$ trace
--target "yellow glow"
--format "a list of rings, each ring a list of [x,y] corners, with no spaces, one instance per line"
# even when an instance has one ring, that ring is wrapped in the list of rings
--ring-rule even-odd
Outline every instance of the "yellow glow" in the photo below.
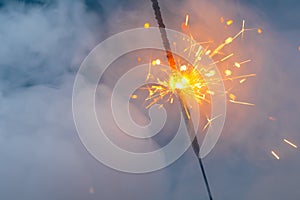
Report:
[[[150,26],[150,25],[147,21],[144,25],[144,28],[149,28]]]
[[[224,71],[225,75],[228,76],[232,75],[232,71],[228,69]]]
[[[225,44],[230,44],[233,40],[233,38],[232,37],[228,37],[225,41]]]
[[[240,63],[235,62],[234,65],[235,67],[240,68]]]
[[[225,23],[229,26],[233,24],[233,20],[229,20]]]
[[[185,65],[183,65],[180,67],[180,71],[186,71],[187,70],[187,66]]]
[[[229,96],[231,100],[235,100],[236,98],[237,97],[233,94],[230,94]]]
[[[189,52],[189,56],[191,56],[192,62],[188,65],[180,59],[176,60],[178,66],[174,65],[170,66],[171,72],[162,71],[162,73],[166,73],[166,76],[161,80],[154,77],[151,73],[151,65],[156,66],[161,64],[161,60],[155,59],[149,64],[149,76],[147,76],[147,80],[152,79],[157,82],[157,85],[153,85],[146,88],[148,90],[149,94],[146,99],[148,108],[161,100],[172,103],[174,102],[174,95],[179,94],[195,100],[202,105],[202,102],[210,103],[211,99],[209,97],[220,91],[213,91],[208,89],[208,84],[218,84],[222,81],[226,81],[242,83],[246,81],[246,79],[257,75],[255,74],[248,74],[233,76],[233,74],[236,74],[241,65],[251,61],[250,60],[242,61],[242,62],[234,60],[239,53],[230,52],[228,48],[223,52],[222,50],[227,46],[228,46],[240,36],[243,38],[244,32],[250,30],[245,28],[245,22],[243,19],[242,27],[238,33],[229,37],[227,36],[223,43],[210,45],[214,41],[202,42],[200,47],[198,42],[194,42],[182,37],[182,39],[192,43],[185,48],[184,47],[184,52]],[[235,104],[254,106],[254,104],[237,100],[236,96],[227,92],[231,90],[231,88],[227,88],[226,94],[229,96],[228,101]],[[203,66],[200,62],[203,57],[207,56],[214,59],[215,54],[218,59],[213,63],[208,64],[210,66]],[[215,77],[217,73],[210,65],[216,64],[217,62],[219,68],[224,70],[221,78]],[[185,21],[181,24],[184,31],[188,31],[189,15],[185,15]],[[220,22],[229,25],[233,24],[233,20],[224,21],[223,16],[220,20]],[[205,81],[201,75],[203,75],[210,78]],[[202,44],[208,44],[203,49]],[[210,119],[208,125],[209,125],[212,119]],[[250,29],[255,31],[258,29]],[[188,110],[188,106],[184,108]],[[213,47],[216,49],[209,49]],[[234,84],[235,87],[238,84]]]
[[[156,61],[154,59],[151,64],[154,66],[156,65]]]
[[[246,81],[245,77],[244,79],[242,79],[238,82],[243,83]]]
[[[262,34],[262,29],[258,28],[257,31],[259,34]]]
[[[137,99],[138,96],[136,95],[132,95],[131,98],[133,99]]]

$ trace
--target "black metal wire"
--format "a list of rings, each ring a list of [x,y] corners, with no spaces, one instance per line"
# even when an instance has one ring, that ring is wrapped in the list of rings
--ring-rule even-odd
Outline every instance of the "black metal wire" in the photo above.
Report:
[[[159,5],[157,0],[151,0],[152,2],[152,6],[155,13],[155,17],[159,26],[162,40],[163,42],[164,47],[166,51],[167,57],[169,64],[172,69],[176,69],[176,65],[174,57],[171,51],[170,45],[165,28],[161,14]]]
[[[183,113],[189,134],[193,136],[192,146],[195,153],[198,159],[201,170],[204,180],[208,194],[210,200],[213,200],[212,195],[208,181],[205,170],[204,165],[201,158],[199,157],[199,153],[200,149],[195,132],[192,120],[191,120],[187,117],[186,110],[184,110],[185,103],[183,99],[179,97],[181,105],[183,109],[182,111]],[[152,1],[152,5],[155,15],[155,17],[159,26],[162,40],[167,56],[169,64],[172,69],[176,69],[176,65],[174,57],[171,50],[170,45],[165,28],[161,14],[160,8],[157,0],[150,0]]]

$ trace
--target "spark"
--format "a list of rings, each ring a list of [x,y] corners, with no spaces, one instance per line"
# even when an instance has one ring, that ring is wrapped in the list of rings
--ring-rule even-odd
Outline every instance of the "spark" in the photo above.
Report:
[[[238,101],[232,100],[228,100],[232,103],[244,105],[253,106],[255,106],[255,104],[246,102]]]
[[[232,52],[231,54],[230,54],[227,56],[221,59],[222,62],[228,59],[234,55]]]
[[[144,28],[149,28],[150,26],[150,25],[147,21],[144,25]]]
[[[189,16],[187,13],[185,21],[185,26],[188,26]]]
[[[156,65],[156,61],[154,59],[152,62],[153,67],[154,66]]]
[[[262,34],[262,29],[258,28],[257,31],[259,34]]]
[[[229,20],[225,23],[229,26],[233,24],[233,20]]]
[[[207,122],[205,126],[203,128],[203,132],[209,125],[210,127],[213,121],[223,115],[221,115],[221,114],[217,116],[211,119],[210,120],[206,114],[206,116]]]
[[[284,139],[282,140],[291,146],[295,148],[297,148],[297,145],[296,145],[290,141],[286,139]]]
[[[242,64],[244,64],[252,61],[250,60],[245,60],[247,61],[239,62],[235,62],[234,65],[235,67],[240,68]]]
[[[224,71],[225,75],[228,76],[232,75],[232,71],[228,69]]]
[[[272,149],[271,153],[278,161],[280,158],[277,153],[275,153]]]
[[[133,99],[137,99],[139,97],[136,95],[132,95],[131,98]]]

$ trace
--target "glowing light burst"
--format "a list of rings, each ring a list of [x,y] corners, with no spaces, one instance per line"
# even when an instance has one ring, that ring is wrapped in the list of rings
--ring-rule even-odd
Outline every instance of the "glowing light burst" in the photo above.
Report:
[[[231,67],[232,69],[227,68],[224,72],[222,79],[213,78],[216,73],[214,70],[208,70],[201,65],[201,60],[205,55],[213,59],[217,56],[223,55],[220,59],[213,62],[211,65],[218,64],[220,67],[226,61],[234,57],[235,53],[230,53],[225,55],[221,52],[223,48],[232,43],[240,36],[243,37],[245,31],[252,30],[258,30],[256,29],[245,29],[245,21],[243,21],[242,26],[239,32],[233,36],[228,37],[225,41],[212,50],[208,48],[212,41],[197,43],[191,40],[186,40],[191,42],[189,44],[184,50],[190,57],[192,57],[193,63],[189,64],[184,62],[185,61],[178,60],[175,67],[171,67],[171,73],[162,70],[162,73],[166,73],[167,77],[165,80],[156,79],[157,84],[146,88],[148,91],[148,96],[146,99],[147,105],[146,107],[148,108],[164,99],[168,102],[173,103],[174,97],[178,90],[186,96],[195,100],[199,103],[205,102],[210,103],[210,95],[214,95],[217,91],[212,91],[208,89],[207,85],[218,83],[221,81],[232,81],[237,80],[240,84],[245,82],[247,78],[255,76],[257,74],[250,74],[233,76],[233,71],[241,68],[242,65],[251,61],[252,60],[238,61],[233,61]],[[193,38],[189,28],[189,21],[190,17],[187,13],[185,20],[182,24],[182,30],[188,33],[192,39]],[[231,103],[252,106],[254,106],[254,104],[237,100],[235,95],[232,99],[233,93],[228,101]],[[151,79],[152,77],[150,68],[160,64],[163,62],[159,59],[154,59],[149,66],[149,73],[146,79]],[[210,77],[209,83],[204,80],[203,75]],[[234,20],[228,20],[226,25],[231,25]],[[199,44],[208,46],[206,48],[202,48]]]

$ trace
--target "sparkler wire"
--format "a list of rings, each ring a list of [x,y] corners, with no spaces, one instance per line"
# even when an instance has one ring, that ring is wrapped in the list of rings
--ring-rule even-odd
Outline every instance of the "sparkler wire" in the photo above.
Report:
[[[187,130],[191,138],[193,138],[192,145],[194,151],[198,159],[201,170],[204,180],[209,197],[210,200],[213,200],[212,195],[208,181],[205,170],[204,165],[201,158],[199,156],[199,152],[200,148],[197,139],[195,131],[193,122],[190,118],[190,112],[188,108],[184,98],[179,89],[176,92],[182,109],[182,113],[184,117],[185,123],[187,127]],[[161,14],[160,8],[157,0],[150,0],[152,1],[152,5],[155,15],[155,17],[159,26],[161,36],[163,43],[167,56],[169,64],[172,70],[176,70],[176,65],[174,57],[171,50],[170,45],[165,28]]]

